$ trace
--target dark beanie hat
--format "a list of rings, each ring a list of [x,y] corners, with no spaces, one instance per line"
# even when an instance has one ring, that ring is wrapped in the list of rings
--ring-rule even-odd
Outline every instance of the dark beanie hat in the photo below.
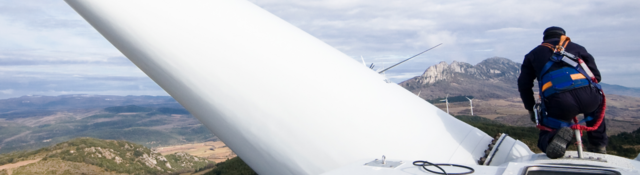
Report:
[[[546,35],[554,33],[558,33],[562,35],[566,35],[566,33],[564,29],[560,27],[554,26],[550,27],[548,27],[548,28],[544,30],[543,34]]]
[[[560,38],[561,36],[566,34],[565,30],[561,28],[556,26],[551,26],[553,27],[549,27],[543,32],[544,36],[543,35],[543,40],[546,40],[556,38]]]

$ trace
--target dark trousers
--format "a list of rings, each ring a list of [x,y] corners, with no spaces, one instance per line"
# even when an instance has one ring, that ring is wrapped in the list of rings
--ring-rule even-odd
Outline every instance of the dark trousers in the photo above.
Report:
[[[551,95],[545,101],[548,116],[568,122],[569,122],[577,115],[581,113],[594,118],[594,120],[586,122],[587,127],[593,126],[597,121],[602,109],[602,96],[597,89],[589,86],[569,91]],[[606,124],[604,118],[597,130],[587,132],[587,137],[589,144],[594,147],[599,147],[606,146],[608,142],[608,137],[606,134]],[[538,146],[543,152],[546,151],[548,144],[556,133],[556,131],[545,131],[541,130],[539,134]]]

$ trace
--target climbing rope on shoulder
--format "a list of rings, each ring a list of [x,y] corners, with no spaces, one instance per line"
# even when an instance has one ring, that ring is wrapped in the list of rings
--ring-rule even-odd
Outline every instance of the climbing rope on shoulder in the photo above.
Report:
[[[549,43],[544,43],[540,45],[550,48],[553,52],[553,55],[543,68],[538,78],[541,102],[534,107],[536,119],[536,127],[541,130],[552,131],[564,127],[570,127],[575,130],[592,131],[597,129],[601,124],[605,114],[606,106],[606,101],[604,93],[595,76],[581,58],[565,51],[566,47],[570,41],[569,37],[562,35],[559,42],[556,46]],[[549,117],[547,117],[544,102],[544,98],[553,94],[574,89],[585,86],[592,86],[598,89],[602,97],[602,108],[596,119],[596,123],[591,127],[580,125],[581,123],[593,120],[594,116],[587,116],[579,122],[576,116],[573,124]],[[563,68],[547,73],[553,64],[564,64]]]

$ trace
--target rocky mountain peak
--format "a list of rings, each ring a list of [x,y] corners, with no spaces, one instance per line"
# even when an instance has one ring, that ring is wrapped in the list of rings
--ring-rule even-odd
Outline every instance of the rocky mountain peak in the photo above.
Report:
[[[466,73],[472,66],[468,63],[453,61],[450,65],[443,61],[438,64],[429,67],[425,71],[420,77],[418,81],[421,85],[425,85],[432,84],[439,81],[446,80],[454,76],[454,73]]]
[[[514,62],[508,59],[499,57],[494,57],[486,59],[474,66],[468,63],[453,61],[450,65],[443,61],[438,64],[429,67],[422,75],[418,77],[417,82],[421,85],[429,85],[437,82],[454,78],[456,75],[466,77],[472,77],[484,80],[497,79],[506,79],[515,80],[519,74],[520,64]]]
[[[505,58],[497,57],[492,57],[494,58],[489,58],[484,60],[476,65],[475,68],[479,70],[480,71],[485,71],[485,73],[488,73],[492,75],[498,74],[502,74],[499,76],[509,76],[514,74],[518,75],[520,70],[521,64],[517,63]]]
[[[497,57],[493,57],[484,60],[475,65],[464,62],[453,61],[450,65],[443,61],[426,69],[422,75],[413,78],[400,83],[400,85],[412,91],[417,90],[427,90],[431,92],[428,96],[438,97],[445,94],[473,95],[479,97],[485,96],[493,98],[500,97],[512,96],[516,95],[517,91],[513,92],[500,92],[499,89],[504,89],[507,87],[513,87],[517,86],[517,77],[519,76],[521,64],[515,62],[505,58]]]

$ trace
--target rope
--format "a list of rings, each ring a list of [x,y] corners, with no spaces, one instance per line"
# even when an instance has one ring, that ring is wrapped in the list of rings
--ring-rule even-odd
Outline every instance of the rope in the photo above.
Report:
[[[573,120],[575,124],[573,125],[579,125],[579,121],[577,117],[577,116],[573,118]],[[583,133],[581,130],[580,132],[580,137],[584,136],[583,135]],[[578,145],[578,144],[577,140],[575,144]]]
[[[603,119],[604,120],[606,108],[606,97],[603,91],[604,90],[600,90],[602,95],[603,100],[601,113],[599,115],[596,122],[593,126],[589,127],[585,126],[579,124],[579,122],[576,116],[573,120],[575,124],[569,127],[574,130],[588,131],[586,132],[597,130],[602,123]],[[555,130],[545,126],[541,125],[543,124],[539,124],[535,126],[540,130],[550,131],[554,131]],[[581,134],[582,136],[582,131]]]
[[[553,129],[546,127],[540,124],[535,126],[537,127],[536,128],[540,129],[538,130],[543,130],[551,132],[552,130],[553,132]]]
[[[593,131],[598,129],[604,119],[605,115],[606,107],[606,98],[604,93],[601,89],[602,99],[603,97],[602,109],[598,119],[597,120],[595,124],[591,127],[584,126],[577,123],[571,126],[571,129],[577,130],[576,129],[583,131]],[[574,118],[574,120],[577,120],[577,118]]]
[[[446,164],[434,163],[436,164],[426,161],[420,160],[412,162],[414,163],[412,164],[416,166],[421,166],[423,169],[427,171],[435,174],[452,175],[462,175],[471,174],[475,172],[476,171],[472,168],[467,166],[455,164]],[[470,171],[465,172],[453,173],[448,173],[442,168],[439,166],[448,166],[461,168],[469,170]],[[428,169],[427,166],[433,166],[441,170],[443,172],[439,172]]]

